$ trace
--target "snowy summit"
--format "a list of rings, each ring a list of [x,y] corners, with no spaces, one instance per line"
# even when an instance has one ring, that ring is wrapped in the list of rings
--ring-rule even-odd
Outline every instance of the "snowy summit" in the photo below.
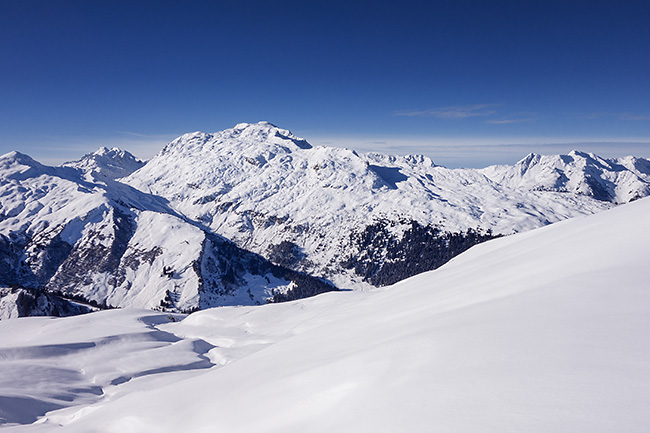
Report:
[[[516,183],[505,167],[480,170],[447,168],[435,165],[428,157],[361,154],[349,149],[310,145],[305,140],[267,122],[238,124],[234,128],[211,134],[198,132],[181,136],[168,145],[141,169],[123,181],[133,187],[164,197],[176,211],[226,237],[239,245],[294,269],[330,279],[338,285],[360,287],[384,285],[440,265],[449,258],[486,237],[528,230],[571,217],[597,212],[612,206],[610,199],[590,192],[616,187],[621,201],[648,194],[650,166],[632,172],[616,164],[616,172],[598,167],[600,177],[593,175],[594,165],[592,159],[574,169],[565,163],[566,169],[589,180],[595,189],[543,189],[529,183]],[[409,267],[410,261],[423,253],[413,245],[434,245],[443,255],[418,269]],[[441,251],[442,246],[450,244],[453,251]]]
[[[76,168],[91,176],[97,176],[100,178],[116,179],[127,176],[144,166],[145,162],[138,159],[127,151],[114,147],[110,149],[102,147],[95,152],[86,155],[79,160],[65,163],[62,166]]]

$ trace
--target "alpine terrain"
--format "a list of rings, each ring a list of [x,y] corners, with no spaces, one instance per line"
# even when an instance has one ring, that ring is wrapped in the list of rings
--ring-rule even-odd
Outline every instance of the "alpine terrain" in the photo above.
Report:
[[[576,216],[594,213],[650,194],[650,161],[642,159],[605,160],[596,156],[576,152],[560,157],[529,156],[508,171],[509,167],[491,167],[483,170],[451,169],[435,165],[428,157],[363,154],[347,149],[311,145],[304,140],[267,122],[240,125],[212,135],[198,132],[182,136],[172,142],[142,168],[122,180],[131,187],[165,198],[175,211],[248,249],[290,268],[329,279],[343,288],[382,286],[437,267],[473,245],[493,237],[527,230]]]
[[[169,207],[165,199],[145,193],[111,179],[116,173],[123,175],[142,165],[131,154],[100,149],[97,153],[61,167],[47,167],[16,151],[0,158],[0,281],[3,285],[0,318],[30,315],[69,315],[93,308],[132,307],[187,311],[214,306],[263,303],[272,298],[290,299],[336,289],[331,284],[273,264],[255,254],[245,251],[218,235],[205,230],[197,223],[189,221]],[[110,152],[119,158],[105,159]]]
[[[441,268],[421,274],[381,290],[333,292],[298,301],[250,307],[223,307],[182,315],[130,309],[104,311],[68,318],[34,318],[0,321],[0,421],[7,432],[158,432],[303,433],[466,432],[535,433],[562,432],[646,432],[650,423],[650,294],[646,264],[650,253],[650,199],[646,198],[608,211],[485,242],[456,257]]]
[[[514,166],[496,166],[483,169],[447,169],[422,156],[395,156],[359,153],[348,149],[310,145],[307,141],[267,122],[242,124],[218,133],[190,133],[175,139],[146,164],[124,150],[105,148],[59,167],[48,167],[16,151],[0,157],[0,318],[35,315],[71,315],[99,308],[132,307],[181,312],[226,305],[250,305],[301,298],[336,289],[364,289],[385,286],[439,266],[478,243],[582,215],[592,214],[650,194],[650,161],[638,158],[607,159],[579,152],[556,156],[529,155]]]

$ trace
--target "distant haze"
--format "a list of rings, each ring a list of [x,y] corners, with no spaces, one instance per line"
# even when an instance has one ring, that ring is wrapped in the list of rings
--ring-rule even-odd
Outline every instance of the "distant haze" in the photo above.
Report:
[[[361,152],[377,152],[402,155],[411,154],[420,154],[430,157],[436,164],[452,168],[480,168],[497,164],[513,164],[525,157],[528,153],[549,154],[565,154],[573,150],[589,152],[605,157],[620,157],[629,155],[650,158],[650,139],[639,139],[631,141],[598,141],[591,139],[580,140],[539,138],[539,139],[524,138],[503,142],[495,140],[440,138],[419,138],[340,136],[311,136],[307,133],[294,132],[315,146],[345,147]],[[67,141],[61,138],[50,138],[46,147],[44,142],[31,143],[2,150],[4,154],[14,149],[27,154],[46,165],[56,165],[69,161],[79,159],[82,155],[96,151],[100,146],[117,147],[129,151],[139,158],[149,160],[167,144],[182,133],[174,135],[130,136],[117,135],[113,138],[74,138]],[[284,128],[291,129],[291,125],[277,125]],[[203,132],[217,132],[215,129]]]

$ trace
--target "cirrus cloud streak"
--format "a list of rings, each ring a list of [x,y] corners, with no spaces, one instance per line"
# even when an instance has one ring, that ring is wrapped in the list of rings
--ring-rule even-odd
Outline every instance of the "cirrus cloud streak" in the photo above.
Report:
[[[451,106],[434,109],[415,111],[399,111],[393,114],[395,116],[418,117],[434,117],[444,119],[462,119],[472,117],[490,116],[496,114],[496,110],[493,109],[499,106],[499,104],[473,104],[475,105]]]

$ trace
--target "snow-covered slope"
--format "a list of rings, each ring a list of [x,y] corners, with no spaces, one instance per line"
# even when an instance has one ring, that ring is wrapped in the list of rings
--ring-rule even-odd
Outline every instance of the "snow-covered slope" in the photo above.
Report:
[[[439,266],[474,245],[500,235],[528,230],[572,217],[594,213],[614,206],[614,202],[627,201],[650,194],[650,161],[630,158],[613,161],[575,152],[568,156],[546,157],[531,156],[513,167],[493,167],[482,170],[447,169],[422,156],[396,156],[357,153],[348,149],[310,146],[306,141],[265,121],[255,124],[241,124],[216,134],[189,133],[173,141],[145,165],[126,151],[105,148],[59,167],[47,167],[17,152],[0,157],[0,287],[46,290],[51,295],[106,306],[157,308],[184,311],[218,305],[249,304],[302,297],[332,289],[332,285],[299,273],[325,278],[346,289],[361,289],[387,285]],[[4,316],[14,315],[20,309],[15,304]]]
[[[86,174],[88,180],[92,181],[94,179],[101,180],[102,178],[115,179],[128,176],[135,171],[144,166],[145,162],[138,159],[127,151],[116,148],[110,148],[102,147],[96,152],[84,155],[80,160],[68,162],[63,164],[64,167],[69,167],[76,168],[82,171]]]
[[[608,159],[589,153],[573,151],[566,155],[546,155],[530,154],[513,166],[492,166],[479,171],[499,184],[522,190],[568,192],[591,196],[597,199],[617,203],[627,203],[650,194],[650,161],[642,158],[629,157]]]
[[[425,273],[379,291],[330,293],[294,302],[253,307],[221,308],[193,313],[178,324],[165,315],[135,311],[108,311],[64,319],[27,318],[0,322],[0,417],[10,422],[27,424],[48,411],[36,424],[8,427],[7,432],[122,432],[126,431],[259,432],[450,432],[546,433],[551,432],[646,432],[650,421],[650,341],[650,288],[647,276],[647,258],[650,254],[650,199],[644,199],[597,215],[572,220],[478,245],[436,271]]]
[[[49,294],[40,290],[31,290],[16,287],[12,288],[0,287],[0,320],[22,317],[35,316],[52,316],[63,317],[87,313],[96,309],[89,306],[55,296]]]
[[[272,264],[257,255],[242,250],[223,238],[205,231],[195,223],[187,221],[167,206],[165,199],[144,193],[102,175],[97,179],[74,167],[47,167],[20,153],[14,152],[0,157],[0,285],[44,291],[52,295],[79,300],[103,307],[133,307],[167,309],[173,311],[186,311],[213,306],[263,303],[276,295],[290,298],[298,293],[307,294],[319,293],[332,287],[322,282]]]
[[[465,249],[490,237],[490,233],[505,234],[527,230],[575,216],[593,213],[613,206],[588,195],[565,194],[501,185],[477,170],[447,169],[422,156],[392,156],[377,154],[359,154],[353,150],[311,145],[287,131],[266,123],[240,124],[231,129],[212,134],[198,132],[181,136],[168,145],[141,169],[124,180],[139,190],[165,197],[175,210],[246,248],[294,269],[329,278],[342,287],[381,286],[438,266]]]

